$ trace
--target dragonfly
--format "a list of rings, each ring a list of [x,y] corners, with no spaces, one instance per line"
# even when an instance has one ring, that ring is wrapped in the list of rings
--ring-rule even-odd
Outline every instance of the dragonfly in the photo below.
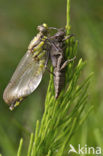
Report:
[[[60,28],[62,29],[58,29],[57,33],[49,38],[49,42],[51,43],[50,55],[52,64],[54,69],[53,68],[54,80],[55,96],[56,100],[57,99],[61,91],[64,87],[65,81],[65,69],[69,62],[73,61],[76,57],[75,55],[72,59],[65,60],[65,56],[64,56],[66,48],[66,42],[65,42],[66,40],[71,38],[71,37],[75,35],[71,34],[67,36],[66,37],[66,32],[64,28]]]
[[[22,100],[30,94],[37,88],[40,83],[42,79],[43,74],[48,61],[47,46],[49,44],[46,44],[49,32],[48,34],[49,27],[45,24],[43,24],[37,27],[37,28],[39,32],[32,40],[29,45],[27,51],[21,60],[16,69],[12,77],[5,90],[4,89],[3,97],[4,101],[9,105],[10,110],[12,110],[17,106],[19,105]]]

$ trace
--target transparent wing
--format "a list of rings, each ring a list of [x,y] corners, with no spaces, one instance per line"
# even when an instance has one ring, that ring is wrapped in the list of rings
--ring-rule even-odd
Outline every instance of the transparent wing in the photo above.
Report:
[[[9,83],[6,89],[5,89],[3,97],[4,97],[5,102],[9,104],[10,103],[16,99],[19,99],[20,97],[24,97],[30,94],[37,88],[41,81],[44,70],[45,67],[41,67],[40,65],[40,61],[38,61],[33,58],[33,54],[29,51],[27,51],[23,58],[21,60]],[[41,58],[44,59],[46,58]]]

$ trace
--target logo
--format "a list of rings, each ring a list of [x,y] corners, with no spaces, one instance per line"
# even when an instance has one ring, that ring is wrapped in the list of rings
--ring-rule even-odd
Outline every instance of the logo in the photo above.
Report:
[[[70,144],[70,151],[69,149],[68,154],[73,153],[71,152],[78,154],[85,154],[83,155],[88,154],[93,154],[100,155],[102,152],[101,147],[90,147],[86,145],[83,147],[82,148],[80,144],[78,144],[78,148],[76,150],[72,144]]]

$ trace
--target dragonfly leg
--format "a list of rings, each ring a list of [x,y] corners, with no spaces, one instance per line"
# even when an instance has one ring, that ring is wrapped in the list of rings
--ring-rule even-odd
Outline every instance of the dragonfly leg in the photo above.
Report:
[[[48,38],[47,41],[48,39],[49,44],[53,46],[56,50],[57,51],[59,51],[57,52],[61,51],[61,49],[55,45],[55,43]],[[58,52],[58,54],[59,54],[59,53]]]
[[[56,75],[52,72],[50,70],[47,65],[45,65],[45,69],[51,74],[54,76]]]
[[[64,65],[62,65],[60,70],[64,69],[68,64],[68,63],[73,61],[77,58],[76,57],[75,55],[72,59],[69,59],[62,64]]]
[[[45,53],[47,54],[47,59],[45,64],[45,68],[48,72],[54,76],[56,75],[52,72],[50,70],[47,65],[49,60],[50,54],[49,52]]]
[[[58,30],[58,28],[52,27],[47,28],[51,30],[53,29],[54,30]]]
[[[69,39],[74,36],[76,35],[72,34],[69,34],[71,35],[65,36],[65,38],[61,41],[65,41]]]
[[[49,60],[50,54],[49,52],[46,53],[47,59],[46,58],[45,68],[47,65]]]

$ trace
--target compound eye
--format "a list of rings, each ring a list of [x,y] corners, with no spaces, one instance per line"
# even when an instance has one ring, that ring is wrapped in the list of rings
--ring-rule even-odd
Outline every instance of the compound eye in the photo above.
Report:
[[[55,37],[56,40],[59,40],[60,36],[59,34],[56,34]]]
[[[62,40],[62,36],[58,35],[56,36],[55,37],[56,42],[57,41],[61,41]]]
[[[45,24],[43,24],[37,27],[37,28],[40,32],[45,33],[47,33],[48,29],[47,25]]]
[[[58,38],[58,36],[55,36],[56,41]]]
[[[42,26],[47,29],[47,27],[48,29],[47,24],[45,24],[44,22]]]

